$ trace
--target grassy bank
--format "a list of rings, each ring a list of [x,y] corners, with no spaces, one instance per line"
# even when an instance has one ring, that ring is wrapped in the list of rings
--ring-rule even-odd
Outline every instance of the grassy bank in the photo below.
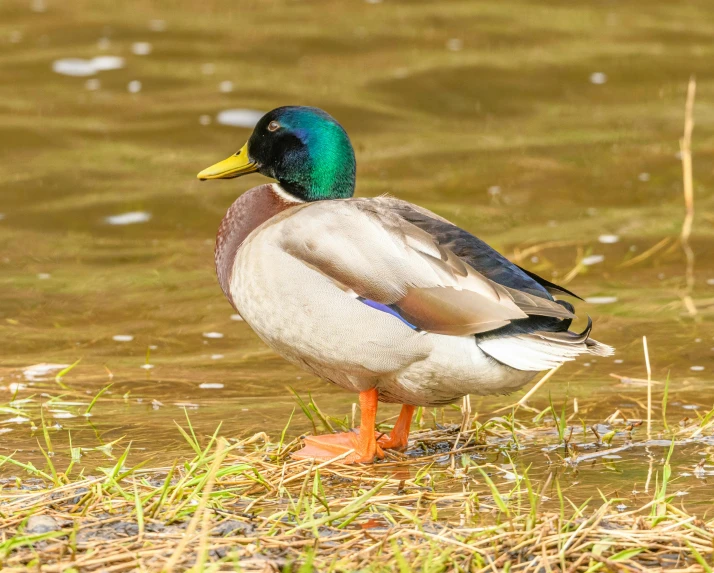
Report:
[[[701,505],[690,513],[673,481],[672,461],[683,447],[710,447],[714,411],[660,428],[658,436],[647,439],[638,422],[614,415],[600,424],[585,426],[562,408],[551,405],[539,413],[524,409],[482,422],[473,417],[460,425],[439,421],[438,413],[424,429],[415,431],[406,454],[388,454],[388,459],[373,466],[343,466],[338,460],[322,463],[290,461],[290,453],[300,447],[299,438],[290,441],[260,433],[239,441],[221,437],[220,427],[212,436],[196,436],[187,418],[178,428],[196,455],[191,459],[177,460],[171,467],[149,468],[146,463],[130,468],[131,446],[118,455],[113,466],[86,473],[55,468],[49,455],[42,470],[22,462],[21,452],[2,459],[4,478],[0,492],[0,556],[3,571],[234,571],[641,571],[712,571],[714,519]],[[574,501],[570,492],[579,469],[601,463],[603,472],[626,451],[645,453],[650,461],[646,479],[634,499],[591,488],[590,499]],[[530,449],[540,450],[550,466],[533,480],[518,452]],[[703,480],[710,471],[705,458],[691,470]],[[316,424],[340,423],[320,412]],[[307,403],[307,413],[320,411]]]

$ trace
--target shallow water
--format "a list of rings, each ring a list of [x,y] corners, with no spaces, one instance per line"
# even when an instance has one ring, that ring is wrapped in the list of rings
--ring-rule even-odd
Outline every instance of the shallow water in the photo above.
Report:
[[[181,2],[77,2],[8,2],[0,4],[0,292],[0,451],[40,465],[41,405],[61,467],[68,460],[70,432],[73,446],[89,448],[123,438],[115,450],[132,442],[132,460],[163,464],[190,451],[173,424],[189,415],[197,433],[208,434],[221,422],[223,435],[278,434],[296,405],[286,388],[314,397],[322,409],[336,416],[349,416],[354,397],[294,369],[266,348],[243,322],[236,321],[215,280],[212,258],[213,235],[227,206],[243,191],[262,182],[260,176],[200,185],[194,174],[242,146],[258,113],[286,103],[324,107],[342,122],[354,140],[358,161],[358,195],[370,196],[388,192],[431,209],[467,228],[528,268],[566,286],[592,302],[578,304],[580,317],[593,316],[595,338],[618,347],[616,357],[567,364],[530,403],[539,408],[575,399],[586,423],[600,422],[619,409],[629,419],[645,417],[646,389],[609,376],[646,377],[641,338],[648,337],[654,380],[670,379],[670,424],[712,408],[714,269],[714,158],[712,78],[714,7],[708,2],[650,2],[646,14],[636,1],[577,6],[568,2]],[[678,141],[682,132],[686,84],[691,73],[697,76],[694,142],[695,199],[693,288],[687,290],[685,257],[678,239],[684,215]],[[608,471],[580,469],[580,483],[628,493],[645,480],[649,462],[630,451]],[[712,449],[706,443],[677,450],[673,464],[684,474]],[[521,395],[473,400],[481,421]],[[82,359],[57,385],[54,370],[40,376],[22,372],[40,363],[68,365]],[[532,443],[519,458],[545,470],[542,444]],[[107,451],[89,450],[81,460],[88,466],[107,464]],[[298,409],[289,430],[292,436],[311,428]],[[693,496],[704,500],[700,479],[684,475]],[[86,417],[82,415],[96,393],[111,383]],[[663,385],[656,385],[655,416],[659,420]],[[384,406],[384,419],[397,413],[394,407]],[[667,239],[651,256],[638,257]]]

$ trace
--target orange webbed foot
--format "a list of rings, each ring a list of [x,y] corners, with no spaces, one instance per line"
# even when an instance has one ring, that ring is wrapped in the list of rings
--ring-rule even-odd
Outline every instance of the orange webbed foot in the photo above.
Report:
[[[330,460],[353,449],[352,453],[339,461],[344,464],[363,463],[372,463],[376,457],[381,459],[385,456],[381,447],[377,445],[375,437],[364,439],[359,435],[359,430],[352,432],[305,437],[303,448],[291,455],[293,459],[303,459]]]

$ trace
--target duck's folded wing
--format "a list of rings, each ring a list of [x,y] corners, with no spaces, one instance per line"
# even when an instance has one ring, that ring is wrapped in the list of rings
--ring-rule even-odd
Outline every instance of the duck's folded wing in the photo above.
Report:
[[[574,315],[555,301],[499,284],[487,278],[436,240],[432,235],[377,202],[365,200],[350,201],[315,203],[301,209],[282,223],[281,248],[300,261],[330,278],[347,292],[384,305],[388,305],[419,329],[440,334],[459,335],[482,333],[502,327],[515,320],[535,315],[567,319]]]

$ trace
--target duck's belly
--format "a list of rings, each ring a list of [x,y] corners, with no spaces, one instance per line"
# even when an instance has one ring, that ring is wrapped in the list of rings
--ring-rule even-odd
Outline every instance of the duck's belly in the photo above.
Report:
[[[230,284],[233,302],[243,318],[266,344],[289,361],[348,390],[359,392],[377,387],[382,401],[428,406],[450,403],[469,393],[482,394],[507,393],[520,387],[532,379],[535,373],[515,370],[485,355],[478,347],[473,336],[455,337],[414,331],[397,318],[363,304],[321,273],[305,265],[273,244],[268,237],[261,237],[263,231],[242,246],[237,255]]]
[[[380,401],[425,406],[438,406],[452,403],[467,394],[507,394],[520,388],[532,380],[537,372],[516,370],[495,360],[480,350],[472,336],[457,337],[434,334],[426,334],[432,344],[432,350],[426,359],[415,362],[392,377],[384,377],[380,382]]]
[[[390,315],[372,309],[344,291],[321,273],[307,266],[261,237],[262,232],[239,249],[230,283],[233,302],[243,318],[270,347],[288,360],[324,378],[353,391],[362,391],[375,387],[380,377],[394,375],[413,363],[427,357],[432,349],[429,340]]]

